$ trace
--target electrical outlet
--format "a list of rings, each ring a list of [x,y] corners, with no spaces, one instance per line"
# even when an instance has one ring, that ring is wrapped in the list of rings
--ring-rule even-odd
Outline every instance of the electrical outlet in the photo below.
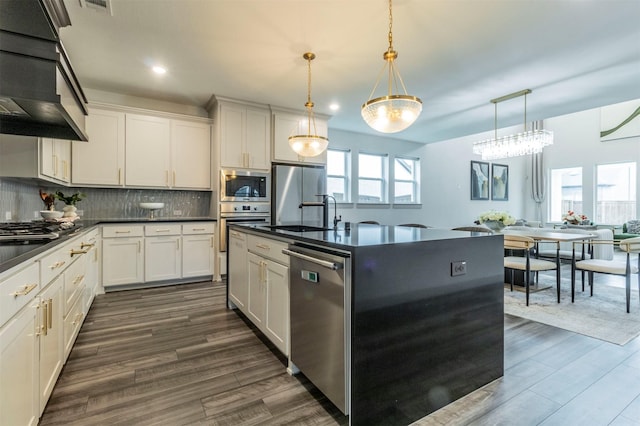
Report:
[[[174,216],[182,216],[182,210],[174,210],[173,213]]]
[[[466,274],[467,270],[467,266],[466,261],[453,261],[455,262],[451,262],[451,276],[457,276]]]
[[[12,215],[11,211],[7,211],[6,213],[5,211],[5,220],[10,220],[12,219]]]

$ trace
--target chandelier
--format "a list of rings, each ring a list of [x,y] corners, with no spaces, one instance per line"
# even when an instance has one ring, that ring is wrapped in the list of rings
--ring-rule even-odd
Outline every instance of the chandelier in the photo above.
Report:
[[[553,144],[553,132],[537,128],[527,131],[526,102],[526,95],[532,92],[529,88],[489,101],[495,105],[494,128],[494,138],[480,141],[473,144],[473,153],[481,155],[483,160],[492,160],[525,155],[542,152],[544,147]],[[497,103],[514,98],[524,96],[524,131],[521,133],[499,137],[497,135]]]
[[[417,97],[408,95],[404,83],[394,62],[398,55],[392,44],[392,0],[389,0],[389,28],[388,37],[389,45],[387,51],[383,52],[383,57],[386,62],[379,74],[368,101],[362,105],[361,114],[366,123],[375,130],[384,133],[396,133],[409,127],[418,117],[422,110],[422,101]],[[383,73],[388,66],[387,89],[387,95],[372,99]],[[398,92],[398,81],[405,94],[392,94],[393,87]]]
[[[316,57],[314,53],[306,52],[303,57],[308,63],[308,84],[307,101],[305,105],[307,112],[307,134],[290,136],[288,140],[290,146],[299,156],[306,157],[313,157],[319,155],[327,148],[329,140],[326,137],[317,135],[315,120],[313,112],[313,108],[314,104],[311,100],[311,61]]]

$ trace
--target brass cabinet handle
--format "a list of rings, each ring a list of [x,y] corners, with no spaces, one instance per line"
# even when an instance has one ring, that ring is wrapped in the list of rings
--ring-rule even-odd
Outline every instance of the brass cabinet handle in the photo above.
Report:
[[[51,329],[53,325],[53,300],[51,297],[47,302],[48,307],[47,312],[48,313],[47,320],[47,324],[49,329]]]
[[[82,249],[86,247],[94,247],[95,245],[95,243],[87,243],[81,242],[80,248]]]
[[[20,290],[16,290],[15,292],[11,293],[10,294],[10,295],[15,297],[27,295],[28,294],[39,285],[36,283],[33,284],[26,284],[22,286]]]
[[[84,275],[79,275],[74,279],[72,284],[74,285],[74,286],[83,281],[84,277]]]
[[[214,237],[211,237],[210,240],[210,247],[212,247],[213,249],[214,245]]]
[[[78,324],[82,320],[83,314],[82,312],[81,312],[77,314],[72,322],[72,325],[74,325]]]
[[[69,252],[70,256],[73,257],[74,255],[78,255],[85,254],[89,251],[87,250],[79,250],[71,249]]]
[[[131,233],[131,231],[129,230],[124,231],[120,231],[116,230],[115,233],[118,234],[124,234]]]
[[[53,157],[52,159],[54,166],[54,176],[56,176],[57,178],[58,172],[58,166],[57,159],[57,155],[53,154],[52,157]]]
[[[121,175],[122,169],[120,168],[118,168],[118,184],[121,184]]]
[[[257,245],[256,243],[256,247],[259,248],[267,250],[270,250],[270,246],[265,244],[258,243]]]
[[[42,305],[43,309],[42,324],[40,328],[42,336],[43,334],[45,337],[48,333],[48,328],[47,324],[48,318],[48,306],[46,302],[45,301]]]
[[[156,229],[155,232],[170,232],[170,229],[166,228],[162,229]]]
[[[180,250],[180,240],[178,239],[176,239],[176,249],[177,251]]]
[[[204,228],[192,228],[192,231],[203,231],[206,229]]]
[[[67,262],[64,261],[58,261],[48,267],[51,269],[56,269],[62,266]]]

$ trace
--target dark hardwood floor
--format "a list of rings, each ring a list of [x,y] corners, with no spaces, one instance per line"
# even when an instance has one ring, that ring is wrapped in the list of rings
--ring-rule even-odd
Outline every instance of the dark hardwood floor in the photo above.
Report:
[[[41,419],[40,425],[260,425],[324,425],[347,424],[348,420],[301,375],[291,376],[285,372],[286,361],[251,325],[233,311],[225,308],[225,284],[206,282],[184,285],[109,293],[96,298]],[[520,318],[505,315],[505,373],[504,377],[416,422],[421,425],[640,425],[640,338],[619,346]]]

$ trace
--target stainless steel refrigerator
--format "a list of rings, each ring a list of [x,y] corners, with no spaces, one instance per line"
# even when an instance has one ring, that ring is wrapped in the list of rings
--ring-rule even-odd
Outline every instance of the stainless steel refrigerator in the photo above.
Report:
[[[323,201],[322,194],[326,194],[326,169],[323,167],[286,165],[282,164],[274,164],[272,168],[271,219],[273,225],[282,225],[301,224],[309,226],[323,226],[323,207],[299,207],[303,201]]]

